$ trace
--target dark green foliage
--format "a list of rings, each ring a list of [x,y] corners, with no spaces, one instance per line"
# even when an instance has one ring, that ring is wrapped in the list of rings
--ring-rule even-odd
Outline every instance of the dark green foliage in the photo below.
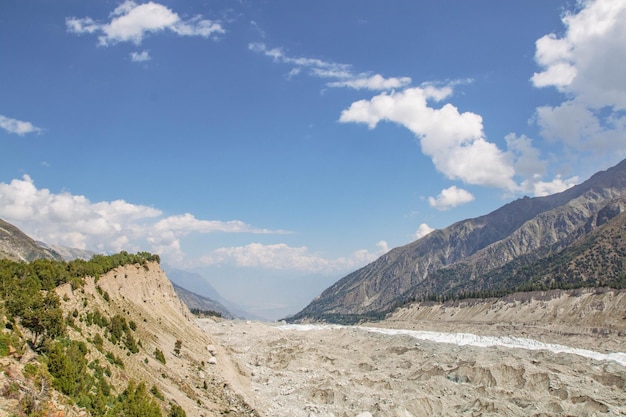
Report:
[[[52,385],[60,391],[74,399],[78,398],[80,393],[84,392],[88,392],[93,384],[93,379],[87,371],[87,362],[85,358],[87,351],[87,347],[83,342],[79,342],[68,340],[54,342],[48,345],[46,352],[48,370],[54,378]]]
[[[4,333],[0,333],[0,357],[4,357],[8,355],[9,351],[9,346],[11,342],[10,340],[10,336],[9,335]]]
[[[136,342],[130,328],[127,323],[125,317],[120,315],[116,315],[112,317],[107,328],[109,330],[110,340],[113,344],[117,344],[118,342],[122,341],[125,347],[132,353],[137,353],[139,350]]]
[[[107,414],[107,416],[116,417],[161,417],[162,415],[159,405],[151,398],[143,382],[137,383],[131,379],[126,389],[118,398],[117,403]]]
[[[169,417],[186,417],[186,413],[182,407],[176,404],[171,404],[171,407]]]
[[[156,348],[155,347],[154,355],[155,359],[162,363],[162,364],[166,364],[166,360],[164,356],[164,354],[160,349]]]
[[[96,334],[93,338],[92,342],[97,349],[102,353],[104,340],[103,339],[99,333],[96,333]]]
[[[216,317],[220,318],[222,317],[222,313],[209,310],[204,310],[197,308],[191,308],[190,311],[193,314],[199,317]]]
[[[153,385],[150,391],[154,396],[162,401],[166,400],[165,399],[164,394],[160,391],[156,385]]]
[[[97,310],[92,313],[93,312],[87,312],[85,320],[85,322],[87,326],[92,326],[90,325],[95,324],[102,328],[105,328],[109,326],[109,322],[107,318],[98,310]]]
[[[124,334],[129,331],[129,329],[125,318],[119,315],[115,315],[115,316],[111,318],[108,328],[110,335],[110,339],[113,344],[117,344],[121,339]]]
[[[110,363],[115,365],[123,369],[124,369],[124,363],[121,358],[117,357],[116,355],[111,352],[106,351],[108,352],[105,353],[105,357]]]

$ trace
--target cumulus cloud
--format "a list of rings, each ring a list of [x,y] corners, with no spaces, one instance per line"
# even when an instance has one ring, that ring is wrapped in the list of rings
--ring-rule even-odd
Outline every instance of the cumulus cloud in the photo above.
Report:
[[[309,75],[325,79],[333,79],[336,81],[329,81],[326,85],[330,87],[345,87],[359,90],[362,89],[383,91],[408,86],[411,82],[411,78],[407,77],[394,77],[386,78],[379,74],[357,73],[352,72],[350,65],[327,61],[315,58],[299,57],[293,57],[288,55],[280,48],[269,48],[263,43],[249,43],[249,49],[254,52],[259,53],[272,58],[277,63],[293,65],[294,67],[289,73],[289,77],[301,73],[303,69],[308,70]]]
[[[531,81],[535,87],[553,87],[564,94],[565,100],[557,106],[542,106],[537,109],[536,120],[544,137],[573,149],[598,153],[614,152],[621,158],[626,152],[626,143],[623,139],[626,129],[626,79],[623,66],[626,57],[626,2],[611,0],[587,0],[579,2],[579,11],[567,13],[562,20],[566,31],[561,35],[550,33],[537,40],[535,59],[541,70],[533,75]]]
[[[132,63],[133,62],[145,62],[151,60],[151,58],[148,51],[145,50],[141,52],[132,52],[130,55]]]
[[[597,108],[607,106],[626,110],[626,80],[624,76],[623,63],[626,59],[626,2],[611,0],[588,0],[579,2],[583,7],[576,13],[567,13],[562,20],[567,32],[561,37],[553,33],[544,36],[536,42],[535,60],[544,70],[534,74],[531,80],[538,87],[554,86],[561,91],[575,95],[585,103]]]
[[[415,240],[420,239],[425,236],[436,230],[425,223],[421,223],[419,227],[414,236]]]
[[[361,267],[389,251],[388,245],[384,240],[377,243],[378,250],[372,252],[366,249],[357,250],[347,257],[342,257],[331,259],[314,254],[305,246],[299,247],[292,247],[283,243],[266,245],[259,243],[252,243],[243,246],[219,248],[201,258],[201,264],[206,265],[234,265],[240,267],[249,267],[279,270],[290,270],[323,273],[335,273],[341,271],[346,271]]]
[[[71,17],[66,19],[66,25],[68,32],[76,34],[99,34],[98,39],[99,45],[106,46],[122,42],[130,42],[140,45],[146,35],[168,30],[181,36],[195,36],[208,37],[224,33],[225,31],[220,23],[197,16],[184,20],[176,13],[162,4],[151,2],[139,4],[131,0],[127,0],[116,8],[110,15],[110,21],[106,23],[100,23],[90,17],[79,18]]]
[[[539,175],[538,175],[533,178],[526,180],[521,185],[522,189],[531,193],[535,196],[545,196],[564,191],[565,190],[579,183],[580,181],[579,177],[575,176],[565,179],[558,175],[552,181],[543,181]]]
[[[15,179],[8,183],[0,182],[0,217],[20,228],[32,237],[49,243],[102,252],[149,250],[156,252],[174,262],[183,262],[185,255],[181,249],[181,239],[192,233],[231,233],[282,234],[287,232],[279,230],[275,231],[257,228],[238,220],[224,221],[198,219],[189,213],[164,217],[160,210],[148,206],[132,204],[123,200],[92,202],[84,196],[72,194],[68,192],[54,193],[47,189],[38,189],[30,177],[26,175],[21,179]]]
[[[420,141],[422,152],[431,158],[437,170],[450,179],[457,179],[469,184],[492,186],[509,190],[515,189],[516,185],[513,179],[515,172],[506,153],[500,150],[495,144],[488,142],[484,136],[481,115],[469,112],[460,113],[456,107],[449,103],[437,108],[432,105],[449,97],[453,91],[452,84],[441,87],[426,84],[419,87],[409,88],[401,92],[383,93],[368,100],[362,100],[352,103],[349,108],[342,112],[339,121],[345,123],[364,123],[372,130],[380,121],[389,121],[402,125],[414,133]]]
[[[473,201],[475,198],[471,193],[463,189],[458,188],[454,186],[449,187],[449,188],[442,190],[436,198],[432,197],[428,199],[430,206],[438,210],[443,211]]]
[[[42,129],[35,126],[30,122],[24,121],[19,120],[0,115],[0,127],[10,133],[16,134],[20,136],[30,133],[41,133]]]

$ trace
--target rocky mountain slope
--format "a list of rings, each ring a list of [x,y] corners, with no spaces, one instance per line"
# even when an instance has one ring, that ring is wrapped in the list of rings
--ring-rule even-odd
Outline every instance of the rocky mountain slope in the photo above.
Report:
[[[50,244],[44,242],[38,241],[36,243],[45,249],[48,249],[53,251],[60,255],[64,260],[69,261],[77,259],[89,260],[92,256],[98,254],[92,251],[58,245]]]
[[[235,317],[228,309],[218,302],[185,289],[185,288],[179,286],[172,282],[173,287],[179,299],[191,310],[198,310],[201,314],[216,313],[221,317],[227,319],[234,319]]]
[[[29,262],[36,259],[49,259],[60,260],[63,258],[52,249],[42,247],[16,227],[0,218],[0,259],[9,259],[17,261],[24,261]]]
[[[146,387],[147,395],[168,415],[184,415],[181,410],[190,416],[254,416],[258,415],[237,392],[245,390],[245,375],[208,333],[199,328],[195,318],[177,296],[170,282],[156,262],[148,262],[143,265],[137,264],[118,267],[97,278],[86,277],[82,285],[67,283],[56,288],[65,321],[68,325],[65,345],[68,353],[71,346],[78,346],[89,366],[84,372],[91,378],[97,378],[114,393],[122,394],[131,381]],[[4,371],[0,377],[0,385],[5,391],[15,387],[15,392],[0,401],[0,416],[24,411],[26,402],[30,410],[48,410],[54,416],[86,415],[81,407],[95,407],[94,402],[98,397],[70,399],[60,392],[72,394],[73,389],[65,390],[64,380],[54,379],[52,383],[41,381],[29,374],[29,369],[42,369],[37,363],[49,362],[47,368],[51,374],[58,373],[57,365],[54,358],[58,351],[50,347],[44,348],[46,359],[41,359],[32,345],[20,344],[7,350],[8,356],[0,359]],[[13,338],[30,334],[27,329],[19,327]],[[49,379],[47,371],[36,371]],[[125,415],[133,415],[128,410]]]
[[[451,297],[473,293],[485,294],[494,289],[510,291],[517,286],[524,286],[528,281],[508,282],[505,289],[501,284],[500,274],[492,272],[510,267],[514,273],[561,251],[624,212],[626,193],[626,159],[614,167],[596,174],[586,181],[563,192],[546,197],[518,199],[487,215],[458,222],[444,229],[435,231],[415,242],[392,250],[367,266],[348,275],[326,290],[291,320],[313,319],[334,320],[380,316],[409,300],[444,294]]]

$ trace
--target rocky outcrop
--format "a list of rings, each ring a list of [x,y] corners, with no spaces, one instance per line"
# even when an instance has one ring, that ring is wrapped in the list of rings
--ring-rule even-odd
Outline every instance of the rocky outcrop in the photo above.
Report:
[[[22,261],[29,262],[38,259],[45,259],[62,260],[62,257],[52,249],[42,247],[32,239],[25,234],[20,229],[5,221],[0,218],[0,259],[8,259],[16,261]]]
[[[296,320],[353,315],[374,315],[389,311],[407,299],[434,294],[485,291],[498,286],[498,277],[488,273],[525,256],[525,263],[531,263],[562,250],[624,211],[626,194],[626,160],[612,168],[596,174],[586,181],[561,193],[545,197],[518,199],[484,216],[459,222],[441,230],[437,230],[417,241],[392,250],[367,266],[348,275],[329,288],[292,319]]]

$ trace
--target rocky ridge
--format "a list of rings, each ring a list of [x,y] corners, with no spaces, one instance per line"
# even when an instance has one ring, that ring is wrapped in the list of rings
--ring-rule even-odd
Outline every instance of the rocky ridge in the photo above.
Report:
[[[561,251],[582,237],[613,219],[624,211],[626,194],[626,159],[616,166],[593,176],[588,180],[561,193],[545,197],[518,199],[485,216],[461,221],[441,230],[436,230],[421,239],[402,247],[393,249],[372,263],[348,275],[330,287],[291,320],[299,320],[310,318],[331,320],[352,315],[367,317],[384,314],[410,298],[426,297],[432,294],[456,294],[491,290],[498,285],[498,274],[489,276],[490,271],[505,267],[521,257],[529,264]]]
[[[62,257],[52,249],[42,247],[36,242],[12,224],[0,219],[0,259],[10,259],[16,261],[22,261],[29,262],[36,259],[45,259],[62,260]]]

